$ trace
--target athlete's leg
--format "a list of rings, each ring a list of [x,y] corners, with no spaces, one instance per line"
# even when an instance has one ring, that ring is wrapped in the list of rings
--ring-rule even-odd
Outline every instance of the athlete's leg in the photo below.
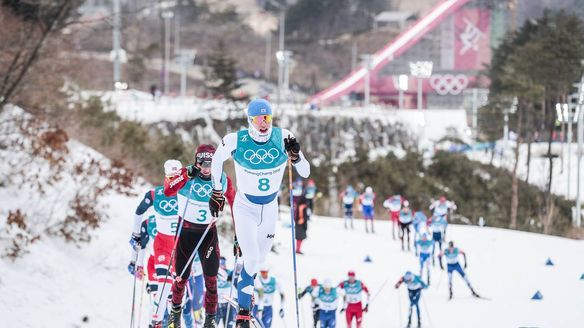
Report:
[[[258,243],[259,233],[258,228],[261,218],[262,205],[253,204],[246,200],[238,193],[236,196],[233,207],[236,235],[242,252],[243,266],[239,280],[237,284],[238,294],[238,300],[240,308],[251,310],[251,300],[254,290],[254,280],[260,265],[260,246]]]
[[[160,299],[160,304],[156,304],[155,311],[152,316],[152,321],[162,321],[167,308],[169,296],[170,296],[173,282],[172,275],[168,272],[173,244],[173,237],[159,234],[155,237],[154,244],[154,266],[158,284],[157,291],[162,293],[161,297],[159,293],[155,301],[157,303]]]
[[[262,321],[264,328],[271,328],[273,315],[273,307],[271,306],[265,306],[263,312],[262,317]]]
[[[202,243],[198,251],[199,257],[201,261],[204,276],[205,290],[205,312],[209,315],[216,315],[217,311],[218,298],[217,289],[217,275],[219,267],[220,252],[219,247],[217,231],[217,227],[212,227],[209,231]]]

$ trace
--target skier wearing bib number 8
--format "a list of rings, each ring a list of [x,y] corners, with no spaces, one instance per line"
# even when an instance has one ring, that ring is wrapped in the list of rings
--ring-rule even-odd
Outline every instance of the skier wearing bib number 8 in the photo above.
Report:
[[[257,99],[250,102],[247,109],[249,127],[238,132],[229,134],[224,137],[213,157],[212,166],[213,194],[209,203],[210,211],[215,217],[223,208],[225,200],[221,187],[224,182],[223,163],[232,156],[234,160],[237,185],[237,192],[233,206],[233,211],[236,234],[244,262],[240,279],[237,285],[239,306],[236,324],[238,328],[250,328],[252,301],[254,289],[254,280],[260,266],[265,260],[273,244],[278,213],[277,198],[289,158],[301,177],[308,178],[310,171],[310,165],[300,150],[300,145],[290,131],[272,126],[272,110],[267,100]]]
[[[209,207],[209,200],[212,193],[211,170],[211,160],[215,151],[215,146],[204,144],[197,148],[195,156],[195,164],[183,169],[169,181],[165,185],[165,195],[176,194],[178,206],[178,214],[183,223],[177,237],[173,266],[173,270],[176,274],[172,287],[172,308],[168,328],[180,328],[181,324],[180,317],[184,292],[191,270],[195,249],[200,242],[198,253],[202,266],[206,291],[204,301],[206,315],[203,327],[208,328],[216,327],[216,316],[218,307],[217,276],[219,268],[220,257],[218,236]],[[229,179],[223,174],[219,187],[232,205],[234,191]]]
[[[146,224],[142,224],[147,220],[144,215],[149,208],[153,207],[155,215],[155,219],[157,227],[157,233],[154,238],[153,249],[154,268],[156,273],[156,290],[161,291],[163,283],[172,284],[172,277],[168,273],[171,255],[174,244],[174,238],[178,224],[178,208],[176,196],[167,197],[164,193],[164,186],[158,186],[147,192],[136,210],[131,243],[135,245],[145,246],[148,238],[148,234],[140,233],[141,227],[146,231]],[[152,314],[151,318],[153,327],[159,327],[166,311],[167,300],[171,290],[168,286],[161,298],[162,302],[160,304]],[[177,160],[167,160],[164,164],[164,168],[166,179],[173,176],[182,169],[182,164]],[[143,274],[143,268],[142,266],[144,254],[143,248],[139,253],[136,270],[139,275]]]

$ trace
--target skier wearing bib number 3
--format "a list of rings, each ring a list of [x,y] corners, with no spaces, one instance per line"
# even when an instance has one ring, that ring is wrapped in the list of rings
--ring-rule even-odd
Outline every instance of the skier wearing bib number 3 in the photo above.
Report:
[[[168,328],[181,328],[181,320],[182,300],[191,270],[193,253],[197,245],[201,242],[197,252],[201,261],[204,276],[205,290],[204,302],[206,315],[203,328],[216,328],[216,316],[218,308],[217,275],[219,270],[220,258],[218,235],[209,208],[209,200],[212,193],[211,170],[211,160],[216,148],[212,145],[204,144],[197,148],[195,156],[195,164],[182,169],[169,181],[165,185],[165,195],[176,195],[179,219],[183,221],[181,230],[177,237],[173,267],[176,277],[172,285],[172,308]],[[223,175],[219,187],[225,194],[231,204],[233,204],[234,191],[230,179]],[[213,224],[204,237],[205,232],[209,224]]]
[[[272,126],[272,110],[267,100],[257,99],[250,102],[247,109],[249,128],[225,136],[213,157],[212,166],[213,194],[209,203],[210,211],[215,217],[223,208],[225,200],[221,187],[224,181],[223,164],[230,156],[234,159],[237,184],[237,192],[233,206],[236,235],[244,262],[240,280],[237,285],[239,306],[236,324],[238,328],[249,328],[255,277],[270,250],[274,240],[276,223],[278,216],[278,205],[277,198],[289,158],[302,178],[307,178],[310,172],[310,165],[300,150],[300,146],[290,131]]]

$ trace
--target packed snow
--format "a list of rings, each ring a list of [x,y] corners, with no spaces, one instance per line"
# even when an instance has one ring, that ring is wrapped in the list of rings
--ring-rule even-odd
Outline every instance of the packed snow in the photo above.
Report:
[[[477,292],[491,300],[474,299],[458,275],[454,277],[454,300],[448,301],[447,275],[436,266],[432,270],[432,285],[423,292],[421,302],[423,327],[577,327],[584,319],[581,307],[584,302],[584,280],[579,280],[584,268],[578,260],[584,251],[584,241],[492,228],[450,225],[447,238],[455,241],[468,255],[468,275]],[[108,212],[112,219],[95,233],[95,239],[89,244],[79,248],[55,240],[43,240],[32,247],[31,253],[13,263],[1,259],[0,272],[0,290],[5,297],[0,301],[0,314],[6,326],[33,327],[120,327],[129,325],[132,294],[132,279],[126,269],[130,256],[129,237],[133,211],[139,198],[112,195],[105,200],[110,204]],[[406,270],[418,271],[418,262],[412,253],[402,252],[397,241],[392,240],[389,222],[376,222],[376,234],[365,234],[362,220],[357,220],[355,230],[344,230],[342,219],[315,217],[309,224],[309,238],[303,247],[305,254],[297,257],[299,287],[305,287],[313,277],[322,280],[329,278],[336,282],[345,279],[347,270],[354,270],[370,289],[373,297],[369,312],[365,314],[364,327],[405,327],[408,303],[405,287],[395,290],[392,286]],[[277,316],[274,320],[274,327],[294,327],[295,323],[293,271],[290,252],[291,230],[289,226],[289,213],[283,210],[276,234],[276,248],[278,255],[271,253],[267,261],[273,274],[281,281],[287,295],[285,323]],[[301,302],[301,327],[311,327],[310,302],[306,296]],[[222,242],[223,254],[229,258],[229,267],[233,262],[230,244]],[[147,326],[147,297],[144,293],[142,328]],[[543,300],[535,301],[530,298],[539,290],[543,295]],[[343,317],[338,313],[337,320],[339,328],[345,326]],[[544,265],[548,257],[552,259],[555,266]],[[364,262],[365,256],[371,256],[372,262]]]

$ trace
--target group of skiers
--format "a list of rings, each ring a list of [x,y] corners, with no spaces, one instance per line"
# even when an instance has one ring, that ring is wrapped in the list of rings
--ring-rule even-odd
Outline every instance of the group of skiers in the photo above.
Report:
[[[179,160],[169,159],[164,164],[164,183],[146,192],[136,210],[130,243],[133,249],[130,271],[136,278],[147,279],[147,290],[151,298],[150,328],[179,328],[184,324],[188,328],[193,327],[193,322],[203,323],[203,328],[217,327],[222,322],[224,327],[249,328],[252,323],[267,328],[272,326],[274,298],[279,293],[280,305],[284,305],[285,295],[276,278],[270,274],[265,261],[274,241],[278,211],[278,199],[285,171],[294,169],[301,178],[309,178],[310,167],[301,150],[298,142],[290,131],[272,126],[272,110],[269,103],[261,98],[250,102],[247,108],[248,128],[226,135],[218,145],[202,144],[195,150],[193,163],[183,166]],[[414,306],[420,321],[418,301],[422,290],[430,284],[430,257],[434,265],[436,244],[439,250],[438,259],[442,269],[442,257],[446,259],[449,278],[450,296],[452,298],[452,274],[455,270],[464,278],[472,292],[476,296],[457,258],[462,255],[466,261],[466,255],[450,241],[447,249],[442,249],[448,223],[448,212],[457,206],[443,197],[429,206],[434,214],[428,219],[423,211],[412,211],[407,200],[395,194],[382,203],[389,210],[394,240],[396,224],[403,251],[411,251],[410,226],[414,229],[414,250],[420,261],[420,276],[407,271],[394,287],[404,283],[409,287],[410,304],[409,327]],[[339,300],[343,299],[341,313],[345,312],[347,326],[361,327],[363,313],[368,311],[370,293],[364,283],[356,278],[354,271],[349,271],[347,280],[335,285],[327,278],[320,285],[316,279],[297,296],[311,295],[315,327],[335,328]],[[314,181],[298,179],[290,186],[296,231],[296,252],[301,254],[302,241],[306,238],[306,222],[310,219],[317,191]],[[358,200],[365,223],[366,232],[374,233],[375,194],[372,187],[366,187],[361,195],[349,185],[341,195],[345,210],[345,228],[353,228],[353,204]],[[227,201],[230,207],[235,231],[233,251],[235,265],[231,271],[227,267],[227,260],[220,255],[218,234],[216,224]],[[223,163],[232,157],[235,165],[236,187],[223,170]],[[280,306],[278,316],[284,317],[284,307]],[[153,210],[154,216],[145,216],[149,209]],[[426,283],[421,279],[426,269]]]
[[[304,156],[294,135],[288,130],[272,126],[272,108],[266,100],[257,99],[250,102],[247,108],[248,128],[226,135],[217,146],[206,144],[200,145],[196,150],[193,163],[184,167],[178,160],[170,159],[164,163],[165,183],[147,192],[136,210],[131,242],[134,250],[132,265],[135,276],[142,277],[147,270],[152,301],[151,327],[179,328],[182,324],[181,315],[187,307],[185,299],[189,299],[193,289],[199,294],[203,288],[190,285],[195,258],[199,257],[204,283],[204,303],[205,313],[203,328],[216,327],[221,318],[219,311],[219,303],[237,301],[235,312],[236,328],[250,328],[253,310],[267,313],[263,298],[272,288],[271,281],[254,300],[254,294],[256,277],[273,244],[278,213],[278,195],[286,169],[294,167],[298,175],[306,179],[310,172],[310,165]],[[234,274],[226,274],[222,267],[216,223],[226,201],[230,204],[235,230],[234,248],[235,264],[240,258],[242,264],[236,279]],[[146,271],[143,263],[148,243],[148,222],[144,215],[151,206],[155,212],[156,234],[153,241]],[[235,165],[236,188],[223,171],[223,162],[232,157]],[[219,299],[219,287],[225,290],[227,281],[233,281],[237,291],[235,298],[223,295],[224,300]],[[262,270],[259,279],[265,278]],[[185,298],[185,288],[189,295]],[[188,326],[186,315],[184,323]]]
[[[308,294],[311,298],[312,302],[314,328],[319,327],[318,324],[320,322],[320,328],[336,328],[336,313],[338,309],[339,300],[343,299],[340,313],[345,313],[347,327],[351,327],[354,321],[357,328],[362,326],[363,313],[368,311],[370,296],[370,292],[364,283],[360,280],[356,279],[356,275],[354,271],[349,271],[347,279],[341,282],[337,285],[333,285],[330,279],[325,279],[322,284],[319,284],[317,279],[312,279],[310,284],[299,293],[298,297],[301,298]],[[363,306],[363,295],[367,297]]]

